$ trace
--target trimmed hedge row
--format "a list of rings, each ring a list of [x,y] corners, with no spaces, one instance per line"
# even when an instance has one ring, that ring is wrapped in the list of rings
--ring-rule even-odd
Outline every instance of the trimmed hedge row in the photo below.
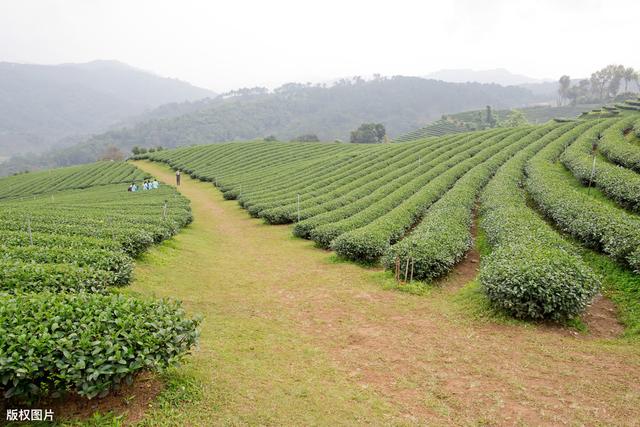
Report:
[[[113,286],[126,285],[131,280],[133,269],[133,263],[131,258],[122,252],[97,248],[70,249],[66,247],[53,247],[31,246],[18,247],[0,246],[0,262],[12,260],[33,263],[71,264],[76,266],[101,270],[107,273],[107,285]]]
[[[527,176],[526,187],[541,211],[556,223],[558,227],[589,246],[600,250],[635,269],[640,267],[634,254],[640,247],[640,219],[624,210],[596,199],[587,197],[567,179],[562,166],[555,161],[572,141],[555,141],[540,152],[529,161],[526,167]],[[588,138],[588,132],[578,138]]]
[[[365,224],[360,224],[351,218],[330,228],[323,226],[330,231],[344,231],[332,241],[331,247],[339,255],[347,259],[368,262],[376,262],[392,244],[401,239],[406,232],[423,217],[431,205],[439,199],[464,175],[474,167],[483,163],[504,150],[530,130],[519,130],[515,132],[502,134],[497,142],[491,143],[491,138],[478,146],[481,149],[468,159],[457,159],[453,157],[432,170],[439,170],[443,172],[435,177],[430,177],[426,174],[421,177],[421,182],[410,188],[405,188],[394,193],[392,198],[385,199],[378,210],[366,210],[353,218],[358,220],[362,217],[373,214]],[[387,211],[379,215],[383,207]],[[323,229],[319,227],[314,234]]]
[[[132,276],[133,262],[130,256],[139,253],[153,243],[172,235],[193,219],[187,201],[165,185],[158,190],[130,193],[121,185],[78,189],[41,196],[0,201],[0,363],[0,390],[5,397],[23,401],[33,401],[43,396],[71,392],[90,398],[103,395],[143,369],[158,369],[178,361],[195,343],[198,322],[187,318],[178,304],[163,301],[147,302],[110,293],[110,287],[128,284]],[[71,173],[52,171],[52,175],[68,176],[70,182],[78,182],[74,167]],[[83,167],[98,173],[104,169],[99,165]],[[22,175],[27,182],[33,182],[29,175]],[[12,186],[21,182],[11,177]],[[100,175],[91,177],[102,183]],[[130,174],[132,166],[126,165]]]
[[[79,292],[83,291],[96,292],[104,292],[109,283],[114,281],[112,273],[90,267],[80,267],[70,264],[43,263],[15,260],[1,260],[0,265],[0,292],[38,292],[47,290],[55,292]]]
[[[518,318],[563,320],[572,317],[583,311],[599,288],[599,280],[576,253],[575,249],[538,215],[527,206],[527,196],[520,186],[524,177],[523,169],[527,161],[544,147],[552,143],[564,146],[575,140],[595,123],[590,122],[582,124],[569,123],[549,133],[519,152],[500,168],[481,194],[480,203],[480,224],[485,231],[493,250],[481,263],[479,281],[493,305]]]
[[[633,171],[617,165],[612,164],[602,158],[596,159],[595,168],[593,168],[592,145],[599,135],[604,132],[604,139],[609,138],[607,130],[611,126],[611,122],[607,122],[586,133],[574,143],[568,147],[560,157],[561,161],[573,174],[577,178],[585,184],[592,180],[593,184],[599,188],[608,196],[621,205],[640,212],[640,175]],[[620,127],[620,123],[612,123],[615,128]]]
[[[397,261],[404,267],[410,262],[414,278],[418,280],[432,280],[447,274],[464,256],[473,244],[471,230],[473,210],[478,194],[499,167],[520,150],[537,140],[556,126],[547,126],[543,128],[532,130],[525,136],[516,135],[514,143],[484,163],[475,167],[468,172],[439,200],[429,209],[418,226],[406,237],[386,250],[382,260],[383,265],[388,269],[394,269]]]
[[[61,392],[74,392],[88,398],[103,396],[125,381],[131,381],[134,375],[142,370],[154,370],[166,367],[180,360],[196,344],[198,320],[188,319],[178,303],[166,301],[148,302],[113,294],[107,295],[82,293],[76,294],[60,294],[45,292],[38,294],[0,295],[0,368],[0,386],[5,398],[35,398]]]
[[[640,145],[634,144],[626,140],[624,133],[626,129],[633,128],[636,132],[640,131],[640,121],[635,114],[632,116],[620,121],[612,126],[603,133],[603,137],[598,146],[599,150],[609,159],[613,162],[636,171],[640,173]]]
[[[367,168],[351,165],[344,177],[336,179],[332,176],[325,182],[309,185],[312,181],[302,180],[301,185],[307,189],[300,192],[300,201],[301,219],[306,209],[316,207],[322,203],[333,200],[355,189],[374,188],[376,182],[379,186],[385,179],[390,180],[402,169],[410,170],[408,166],[417,164],[422,157],[433,156],[451,148],[451,141],[442,141],[437,144],[394,151],[385,156],[380,156],[376,152]],[[297,221],[297,198],[294,191],[288,193],[288,197],[273,197],[269,203],[252,201],[248,205],[250,214],[262,217],[268,223],[277,224]]]
[[[0,179],[0,199],[22,197],[71,189],[80,189],[100,185],[137,181],[147,178],[147,174],[131,165],[124,162],[114,162],[106,161],[87,165],[83,165],[17,175]]]
[[[465,159],[470,158],[485,148],[507,136],[501,132],[489,133],[490,137],[483,135],[469,139],[454,150],[435,157],[417,167],[412,166],[410,171],[401,175],[392,181],[373,190],[367,188],[364,194],[358,192],[358,198],[354,200],[347,198],[339,200],[343,205],[336,209],[317,215],[299,223],[294,228],[294,235],[314,240],[322,247],[329,247],[332,240],[343,233],[367,224],[392,209],[403,200],[413,194],[430,181]],[[477,141],[486,136],[488,143],[481,144]]]

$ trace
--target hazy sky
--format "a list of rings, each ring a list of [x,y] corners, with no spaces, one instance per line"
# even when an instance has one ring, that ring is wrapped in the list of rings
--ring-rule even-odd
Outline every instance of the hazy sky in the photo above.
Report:
[[[295,1],[97,0],[0,0],[0,61],[54,64],[68,62],[84,62],[96,59],[116,59],[163,76],[174,77],[218,91],[257,85],[274,86],[291,81],[323,81],[343,76],[381,74],[423,75],[444,68],[506,68],[513,72],[540,78],[558,78],[563,72],[579,78],[611,62],[640,67],[638,56],[640,3],[636,0],[525,0],[351,1],[347,0]]]

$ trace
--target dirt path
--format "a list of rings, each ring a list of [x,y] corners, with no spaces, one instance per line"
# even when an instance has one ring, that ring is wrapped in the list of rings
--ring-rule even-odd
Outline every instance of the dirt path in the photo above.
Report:
[[[445,288],[420,295],[384,290],[389,281],[381,272],[335,261],[330,253],[313,248],[313,243],[293,238],[288,226],[268,226],[250,217],[234,201],[225,201],[213,186],[184,177],[180,191],[191,200],[195,218],[193,225],[165,244],[151,251],[137,266],[133,292],[181,298],[190,311],[204,314],[201,344],[183,371],[203,382],[203,399],[150,414],[164,424],[251,424],[280,425],[341,424],[540,425],[581,424],[637,425],[640,418],[640,349],[637,343],[584,339],[514,321],[500,321],[488,315],[483,297],[473,282],[454,292]],[[138,161],[136,165],[167,182],[174,180],[170,170],[161,165]]]

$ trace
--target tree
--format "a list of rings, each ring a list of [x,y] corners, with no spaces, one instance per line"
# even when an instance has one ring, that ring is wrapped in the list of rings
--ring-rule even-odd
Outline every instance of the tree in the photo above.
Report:
[[[592,94],[599,100],[602,100],[604,96],[604,90],[608,82],[607,76],[604,70],[600,70],[591,74],[590,81]]]
[[[610,65],[606,68],[609,78],[609,82],[607,88],[609,97],[614,98],[618,93],[620,88],[621,82],[624,77],[625,73],[625,67],[621,65]]]
[[[138,146],[134,146],[131,151],[132,151],[132,154],[136,155],[140,154],[140,148]]]
[[[383,142],[386,132],[384,125],[377,123],[363,123],[359,128],[351,132],[350,139],[351,143],[379,143]]]
[[[275,135],[270,135],[264,138],[265,143],[266,142],[273,142],[277,141],[277,139]]]
[[[487,126],[491,128],[495,127],[497,121],[493,115],[491,107],[488,104],[486,107],[485,123],[486,121]]]
[[[103,160],[120,161],[124,159],[124,154],[116,147],[112,145],[106,148],[99,157],[99,160]]]
[[[625,82],[624,91],[628,93],[628,88],[629,82],[635,81],[634,80],[636,76],[636,71],[631,67],[627,67],[626,69],[625,67],[623,74],[623,78]]]
[[[313,134],[305,134],[297,137],[291,140],[293,143],[293,141],[304,142],[319,142],[320,140],[317,135]]]
[[[558,90],[559,96],[559,105],[562,105],[563,100],[568,98],[568,92],[571,85],[571,81],[569,76],[567,75],[563,75],[559,80],[559,86]]]
[[[516,127],[525,125],[529,124],[524,114],[519,110],[512,110],[508,116],[502,121],[499,124],[500,127]]]

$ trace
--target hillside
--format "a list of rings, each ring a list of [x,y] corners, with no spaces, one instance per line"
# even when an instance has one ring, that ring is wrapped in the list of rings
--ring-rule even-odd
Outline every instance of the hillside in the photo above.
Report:
[[[482,129],[487,125],[484,122],[485,110],[477,110],[447,115],[423,127],[413,130],[394,139],[394,142],[405,142],[431,136],[440,136],[451,133],[464,132]],[[525,119],[532,124],[541,124],[556,118],[575,118],[581,114],[600,107],[598,104],[584,104],[586,105],[566,106],[558,107],[544,106],[526,107],[517,110],[523,113]],[[505,120],[511,114],[512,110],[499,110],[491,112],[499,125],[501,121]]]
[[[307,143],[250,141],[202,145],[148,153],[133,163],[106,162],[0,178],[0,289],[0,326],[9,338],[0,342],[9,387],[0,385],[5,396],[26,397],[70,391],[91,399],[92,410],[107,414],[108,402],[123,401],[105,421],[132,421],[131,408],[144,408],[149,426],[159,419],[174,425],[187,418],[195,425],[225,424],[228,420],[269,420],[276,424],[307,424],[311,417],[338,423],[346,419],[373,424],[402,424],[409,414],[419,421],[433,422],[432,403],[414,398],[415,393],[459,396],[439,403],[439,424],[463,424],[481,411],[483,418],[509,424],[525,409],[549,424],[579,419],[613,426],[638,417],[638,405],[628,405],[629,390],[637,384],[640,323],[637,295],[640,284],[640,101],[631,101],[569,121],[469,132],[394,144]],[[167,389],[155,401],[170,397],[176,404],[148,404],[155,377],[137,372],[170,366],[187,356],[184,364],[158,375]],[[162,180],[158,189],[128,192],[127,183],[152,176]],[[77,415],[64,397],[55,407],[61,423],[73,422]],[[549,389],[559,392],[568,405],[548,404]],[[183,170],[181,186],[166,185],[175,179],[173,167]],[[597,140],[595,174],[591,175],[593,140]],[[489,390],[482,401],[468,390]],[[594,413],[593,405],[615,409]],[[531,361],[527,364],[503,362],[508,359]]]
[[[8,164],[0,166],[0,173],[5,174],[30,169],[60,166],[95,161],[107,146],[114,146],[128,153],[133,146],[158,146],[169,147],[257,138],[274,135],[281,140],[289,140],[303,134],[315,133],[323,140],[348,140],[350,132],[364,122],[382,122],[391,136],[402,134],[446,113],[482,108],[487,104],[499,109],[519,107],[535,102],[536,98],[527,90],[490,84],[467,83],[459,84],[411,77],[378,78],[372,81],[344,80],[330,87],[293,84],[284,85],[272,92],[259,88],[236,91],[214,99],[164,106],[140,118],[142,121],[125,128],[97,135],[85,142],[64,149],[49,152],[42,156],[15,158]]]
[[[598,279],[580,258],[580,253],[527,205],[520,181],[548,220],[589,247],[596,247],[623,267],[640,272],[640,177],[637,173],[637,138],[640,120],[634,100],[612,116],[588,115],[578,120],[456,134],[398,144],[331,144],[258,142],[205,145],[147,154],[142,157],[164,162],[203,181],[210,181],[224,192],[225,199],[236,199],[250,214],[272,224],[295,223],[293,234],[314,241],[320,247],[333,249],[342,258],[363,263],[380,263],[398,276],[401,264],[406,281],[410,262],[412,279],[431,281],[447,274],[465,255],[472,245],[471,223],[476,201],[480,195],[480,220],[495,253],[483,266],[480,277],[490,301],[516,317],[561,320],[582,313],[598,289]],[[596,174],[591,175],[591,144],[597,135],[601,155]],[[579,187],[591,179],[598,193],[584,193]],[[559,272],[549,275],[545,264],[557,266]],[[522,274],[520,282],[507,276]]]
[[[178,80],[160,77],[115,61],[96,61],[82,64],[43,65],[0,63],[0,156],[22,153],[43,151],[53,146],[59,147],[79,142],[78,136],[102,131],[130,116],[137,115],[166,103],[188,101],[214,96],[212,92]]]

